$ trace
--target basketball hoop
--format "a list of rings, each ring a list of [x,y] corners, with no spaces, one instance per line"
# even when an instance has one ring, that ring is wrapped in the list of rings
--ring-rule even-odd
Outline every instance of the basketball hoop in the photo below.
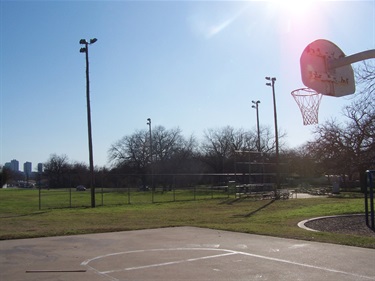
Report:
[[[304,125],[308,125],[317,124],[318,122],[318,115],[319,107],[322,96],[323,95],[309,88],[300,88],[302,89],[297,89],[291,92],[292,97],[293,96],[299,107],[303,118],[303,123]]]

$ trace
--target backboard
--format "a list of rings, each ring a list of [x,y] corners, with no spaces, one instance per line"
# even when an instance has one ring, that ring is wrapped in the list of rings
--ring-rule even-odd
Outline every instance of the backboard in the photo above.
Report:
[[[318,39],[307,46],[302,53],[300,60],[301,72],[302,80],[305,86],[314,90],[317,92],[325,95],[339,97],[352,94],[355,92],[355,86],[354,73],[351,65],[349,64],[335,68],[329,68],[330,63],[341,58],[346,57],[342,50],[333,43],[327,40],[322,39]]]

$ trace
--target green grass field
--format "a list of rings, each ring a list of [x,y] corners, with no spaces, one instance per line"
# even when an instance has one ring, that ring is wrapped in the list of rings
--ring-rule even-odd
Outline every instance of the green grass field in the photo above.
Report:
[[[89,206],[90,198],[89,192],[74,192],[74,196],[67,197],[68,192],[54,191],[43,194],[42,207],[39,211],[39,199],[37,190],[0,189],[0,239],[11,239],[106,232],[180,226],[192,226],[297,239],[341,244],[371,248],[375,248],[375,238],[350,235],[317,232],[310,232],[299,228],[297,224],[300,220],[321,216],[360,213],[364,213],[364,200],[360,198],[321,198],[278,200],[276,201],[229,197],[223,194],[207,193],[196,193],[194,201],[190,192],[177,194],[172,191],[154,194],[155,203],[150,203],[151,192],[132,194],[129,205],[127,193],[104,193],[104,201],[111,205],[100,206],[101,195],[96,196],[97,207],[93,208],[76,206]],[[69,209],[69,204],[75,207]]]
[[[84,192],[77,192],[74,188],[68,189],[50,189],[52,190],[42,189],[41,191],[34,189],[0,189],[0,199],[5,199],[0,204],[3,204],[12,210],[20,212],[25,212],[39,210],[62,208],[91,207],[91,194],[89,190]],[[200,188],[193,188],[189,190],[177,190],[167,191],[157,190],[154,192],[149,191],[143,192],[132,189],[106,189],[96,188],[96,193],[95,198],[96,206],[105,206],[131,204],[162,203],[168,202],[185,201],[228,198],[228,194],[223,190],[216,190],[205,187]],[[16,202],[22,202],[22,204],[17,204]],[[12,206],[16,207],[13,210]]]

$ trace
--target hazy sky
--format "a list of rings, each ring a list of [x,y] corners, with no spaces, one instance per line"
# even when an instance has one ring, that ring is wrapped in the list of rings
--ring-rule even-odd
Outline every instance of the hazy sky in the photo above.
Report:
[[[95,165],[107,165],[107,152],[111,144],[123,137],[142,129],[148,129],[146,118],[151,118],[153,126],[161,125],[168,129],[179,127],[185,136],[193,135],[199,140],[206,129],[230,126],[247,130],[256,129],[256,113],[252,106],[251,100],[259,100],[260,126],[268,126],[274,131],[272,89],[266,86],[265,76],[277,77],[275,86],[279,129],[287,133],[288,147],[296,147],[311,139],[313,126],[303,126],[301,114],[291,94],[292,90],[303,87],[300,72],[299,58],[304,48],[315,39],[326,39],[335,43],[348,55],[375,48],[375,1],[182,1],[0,1],[0,165],[17,158],[21,167],[25,161],[32,161],[34,171],[38,162],[45,162],[52,153],[67,155],[71,161],[88,162],[88,145],[86,107],[85,54],[80,53],[79,39],[98,38],[97,42],[89,47],[92,127]],[[352,102],[350,98],[323,97],[319,117],[321,123],[332,118],[342,119],[341,107]]]

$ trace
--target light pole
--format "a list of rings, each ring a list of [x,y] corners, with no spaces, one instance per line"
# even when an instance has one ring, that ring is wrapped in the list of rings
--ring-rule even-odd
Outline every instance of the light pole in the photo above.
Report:
[[[149,133],[150,149],[150,157],[151,173],[152,184],[151,182],[152,193],[154,190],[153,173],[153,154],[152,137],[151,120],[151,118],[148,118],[147,121],[148,121],[147,124],[149,127]]]
[[[274,113],[275,133],[276,156],[276,179],[275,198],[277,194],[277,189],[280,188],[279,169],[279,146],[278,135],[277,116],[276,103],[275,92],[275,88],[274,86],[276,79],[275,77],[265,77],[266,80],[271,81],[271,82],[266,83],[267,86],[271,86],[272,87],[273,99]]]
[[[91,207],[95,208],[95,196],[94,177],[93,154],[92,140],[91,123],[90,97],[89,71],[88,47],[88,46],[96,42],[97,40],[95,37],[88,42],[84,39],[81,39],[79,43],[85,46],[80,49],[80,53],[85,53],[86,55],[86,88],[87,110],[88,133],[89,156],[90,174],[90,180],[91,200]]]
[[[253,106],[251,107],[256,109],[257,123],[257,144],[258,152],[261,152],[260,140],[260,136],[259,121],[259,114],[258,107],[260,102],[258,99],[257,101],[253,101],[251,102],[255,105],[251,105]]]

